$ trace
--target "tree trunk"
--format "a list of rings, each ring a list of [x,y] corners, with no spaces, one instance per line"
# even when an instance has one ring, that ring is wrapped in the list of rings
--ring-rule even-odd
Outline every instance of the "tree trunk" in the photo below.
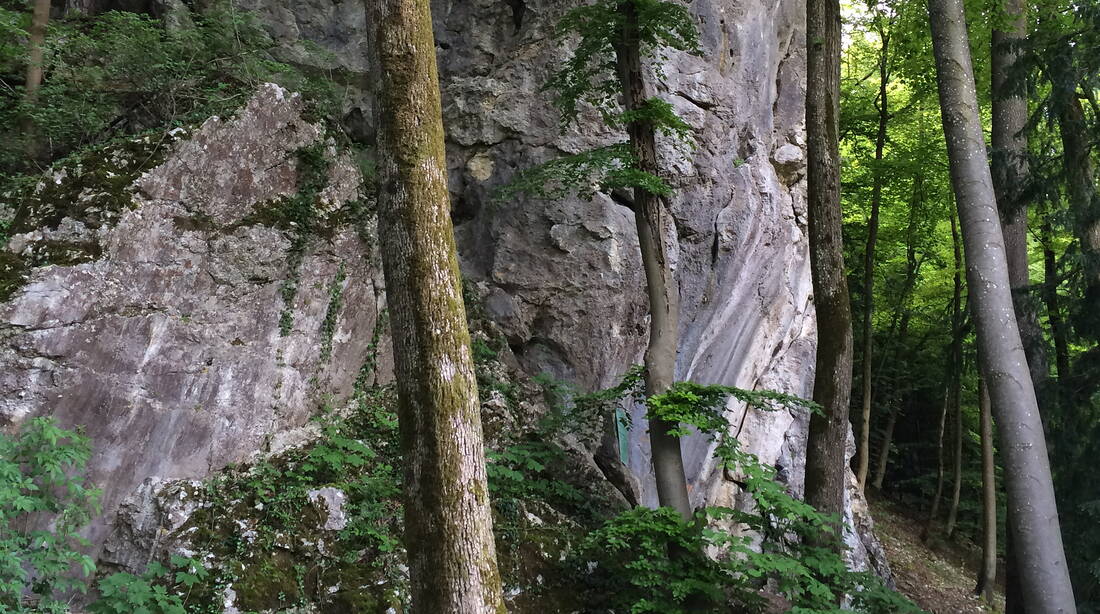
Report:
[[[874,489],[878,491],[882,489],[888,464],[893,435],[899,414],[899,410],[896,408],[889,413],[883,436],[883,441],[872,483]]]
[[[921,540],[926,541],[930,538],[939,512],[945,481],[944,439],[948,412],[951,402],[952,383],[954,375],[953,353],[948,360],[944,383],[944,398],[939,421],[937,440],[937,478],[936,487],[931,504],[928,520],[921,534]],[[959,334],[957,330],[954,334]]]
[[[1068,332],[1063,318],[1058,291],[1060,280],[1056,255],[1053,248],[1053,231],[1047,213],[1040,228],[1044,254],[1044,274],[1043,295],[1055,349],[1057,375],[1060,382],[1070,375],[1068,341]]]
[[[43,78],[43,46],[49,18],[51,4],[50,0],[35,0],[33,9],[31,26],[29,30],[28,51],[28,61],[26,71],[24,90],[24,99],[27,104],[34,104]]]
[[[962,273],[963,267],[962,252],[958,227],[954,213],[951,213],[951,228],[954,268],[953,289],[952,325],[954,332],[951,348],[951,360],[953,367],[951,382],[951,408],[954,418],[953,493],[952,500],[945,529],[945,536],[949,538],[953,535],[961,489],[962,469],[962,427],[961,404],[961,379],[964,368],[962,346],[964,334],[962,330]],[[942,458],[942,433],[941,435],[941,460]]]
[[[678,343],[679,290],[672,272],[663,233],[669,215],[659,196],[639,187],[634,194],[635,215],[650,304],[650,335],[645,357],[645,390],[647,397],[665,392],[674,382]],[[677,424],[654,419],[649,426],[653,463],[660,506],[675,508],[685,520],[692,517],[679,438],[668,434]],[[633,0],[618,4],[622,20],[621,38],[615,50],[624,106],[629,111],[642,107],[647,99],[641,54],[637,9]],[[641,170],[656,176],[660,176],[653,125],[647,121],[633,121],[627,126],[631,147]]]
[[[963,428],[961,394],[961,377],[963,369],[961,357],[957,357],[959,366],[956,370],[952,386],[953,408],[955,422],[954,426],[953,487],[952,498],[945,527],[945,537],[949,539],[953,536],[956,524],[963,477],[962,466],[963,440]]]
[[[1002,444],[1009,506],[1015,512],[1013,541],[1018,553],[1025,606],[1029,614],[1068,613],[1076,612],[1061,536],[1043,427],[1014,312],[1006,258],[981,123],[962,0],[929,0],[929,10],[944,130],[948,148],[951,176],[962,226],[966,255],[969,295],[975,318],[980,353]]]
[[[893,314],[891,326],[891,338],[897,330],[897,336],[892,341],[891,356],[897,356],[899,349],[905,347],[911,315],[911,297],[920,267],[920,261],[916,256],[916,230],[918,219],[918,205],[923,202],[923,176],[919,174],[914,180],[913,193],[910,203],[909,221],[907,229],[906,274],[901,294]],[[893,435],[900,409],[893,404],[888,419],[873,481],[873,487],[877,490],[881,490],[888,465]]]
[[[404,514],[413,612],[505,612],[496,560],[486,476],[480,411],[450,214],[440,96],[429,0],[386,0],[374,3],[372,19],[377,28],[376,42],[381,71],[378,106],[380,180],[378,196],[380,231],[399,398],[399,419],[405,466]]]
[[[987,604],[992,604],[997,570],[997,507],[992,418],[990,401],[984,378],[979,376],[980,419],[981,423],[982,487],[982,498],[983,508],[982,525],[983,537],[982,562],[975,591]]]
[[[865,489],[869,470],[870,458],[870,434],[872,399],[873,318],[874,302],[874,273],[875,251],[879,227],[879,217],[884,176],[882,166],[889,114],[888,109],[888,85],[889,81],[888,64],[889,35],[880,30],[881,44],[879,60],[880,85],[878,99],[879,118],[876,140],[871,205],[864,262],[864,288],[862,379],[862,408],[857,477],[860,487]]]
[[[40,87],[43,79],[43,68],[44,56],[43,49],[46,31],[49,19],[51,4],[50,0],[35,0],[29,32],[28,47],[28,56],[24,87],[24,102],[28,110],[36,104]],[[28,114],[22,121],[22,130],[24,141],[24,151],[29,161],[36,159],[41,151],[35,135],[35,127],[33,121]]]
[[[1049,381],[1049,369],[1044,340],[1034,302],[1031,297],[1028,261],[1028,204],[1024,199],[1027,186],[1030,181],[1027,129],[1028,114],[1027,101],[1027,73],[1020,60],[1021,48],[1026,40],[1025,6],[1023,0],[1007,0],[1003,6],[1009,27],[1004,30],[994,29],[992,36],[991,92],[992,96],[992,175],[1000,216],[1015,311],[1033,383],[1041,401],[1045,406]]]
[[[1068,195],[1073,215],[1075,232],[1081,249],[1084,289],[1083,306],[1075,326],[1082,335],[1093,340],[1100,340],[1100,311],[1090,306],[1100,305],[1100,194],[1097,190],[1091,154],[1090,142],[1093,137],[1086,124],[1081,104],[1076,95],[1076,80],[1063,87],[1068,90],[1056,95],[1059,99],[1059,122]],[[1055,90],[1064,89],[1056,86]]]
[[[845,458],[851,385],[853,344],[850,305],[843,255],[840,200],[838,133],[840,54],[840,13],[838,0],[807,0],[807,36],[808,45],[806,121],[808,149],[808,206],[810,251],[815,310],[819,331],[813,398],[822,408],[822,413],[810,415],[806,467],[806,501],[823,513],[842,516],[846,466]],[[840,548],[840,540],[834,540],[835,547]]]

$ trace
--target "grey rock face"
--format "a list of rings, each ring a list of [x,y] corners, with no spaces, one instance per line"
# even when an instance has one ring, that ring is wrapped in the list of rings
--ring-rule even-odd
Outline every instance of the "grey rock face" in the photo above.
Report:
[[[68,216],[12,238],[7,249],[28,253],[60,233],[81,234],[88,253],[79,264],[31,266],[26,283],[0,308],[0,422],[10,425],[34,415],[51,414],[67,427],[84,426],[96,451],[90,465],[90,479],[103,488],[104,517],[91,526],[89,538],[97,545],[106,537],[112,512],[147,479],[201,478],[229,463],[241,462],[267,447],[272,436],[302,425],[328,398],[336,402],[347,396],[366,357],[382,299],[381,272],[371,264],[372,247],[347,220],[361,183],[358,169],[326,143],[322,128],[302,120],[302,100],[275,86],[266,86],[233,119],[210,118],[189,137],[174,143],[163,162],[120,190],[125,201],[108,221],[91,228]],[[299,175],[325,171],[329,184],[316,195],[314,233],[300,240],[300,229],[280,222],[280,211],[299,190]],[[315,146],[327,163],[311,171],[297,152]],[[50,175],[57,186],[79,179],[80,168]],[[22,211],[61,211],[30,196]]]
[[[134,206],[110,226],[53,225],[43,232],[92,233],[105,255],[78,265],[37,268],[21,293],[0,309],[0,414],[12,420],[51,410],[69,424],[94,423],[92,436],[120,462],[97,461],[95,477],[112,479],[106,502],[115,505],[150,477],[192,478],[248,456],[302,423],[324,394],[346,395],[369,342],[381,299],[381,273],[365,259],[370,249],[347,227],[309,245],[301,266],[292,333],[280,336],[281,288],[290,275],[285,257],[293,235],[263,224],[242,223],[264,202],[294,193],[298,171],[292,151],[321,139],[319,130],[296,117],[294,104],[269,90],[264,104],[253,104],[237,120],[212,122],[179,146],[163,165],[135,184]],[[588,390],[613,384],[629,365],[640,361],[647,337],[647,303],[632,213],[606,198],[494,202],[493,191],[533,164],[623,139],[589,114],[563,133],[543,85],[572,44],[551,39],[553,24],[571,4],[544,0],[432,2],[444,103],[453,212],[464,275],[484,290],[485,306],[527,374],[547,373]],[[658,92],[694,127],[695,146],[686,157],[664,142],[661,153],[676,195],[669,200],[676,227],[669,228],[682,304],[679,378],[810,396],[816,340],[806,236],[803,117],[805,48],[802,4],[794,0],[696,0],[689,5],[700,28],[703,57],[671,54]],[[248,3],[284,47],[283,58],[326,68],[348,77],[347,118],[360,137],[370,137],[372,71],[366,26],[360,4],[328,1],[257,0]],[[807,416],[797,411],[762,412],[731,404],[729,414],[744,448],[778,468],[796,495],[803,489]],[[744,493],[712,462],[710,441],[697,437],[684,442],[694,504],[745,505]],[[655,503],[644,421],[636,415],[628,463],[641,479],[643,501]],[[856,491],[849,492],[856,534],[848,536],[856,567],[868,566],[866,542],[876,549],[865,504]],[[341,266],[346,272],[344,306],[336,316],[331,357],[324,361],[318,338]],[[341,161],[331,169],[333,210],[355,197],[356,171]],[[304,52],[308,40],[332,53],[323,60]],[[233,232],[206,231],[205,216]]]

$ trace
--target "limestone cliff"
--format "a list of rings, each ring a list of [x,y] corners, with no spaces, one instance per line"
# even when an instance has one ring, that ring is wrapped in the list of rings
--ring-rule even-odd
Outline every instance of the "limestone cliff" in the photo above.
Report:
[[[139,564],[152,536],[184,526],[164,505],[181,489],[170,480],[201,480],[229,465],[272,454],[308,437],[307,419],[325,404],[338,406],[350,396],[363,363],[372,362],[371,378],[387,379],[381,272],[375,261],[367,190],[342,141],[303,117],[300,99],[267,85],[240,113],[155,140],[115,146],[55,168],[31,192],[20,195],[8,244],[0,257],[0,418],[10,424],[34,415],[55,414],[66,426],[85,425],[96,447],[91,477],[104,487],[104,516],[89,533],[99,550],[114,531],[107,560],[122,566]],[[549,35],[566,4],[549,0],[471,0],[433,3],[443,91],[453,212],[464,272],[518,369],[530,377],[544,372],[588,390],[612,384],[645,349],[647,307],[632,214],[607,198],[495,202],[491,193],[522,168],[617,139],[592,116],[563,134],[542,85],[567,51]],[[802,5],[794,0],[695,0],[691,6],[702,34],[703,57],[673,55],[663,67],[667,88],[660,92],[694,128],[695,146],[686,158],[666,146],[675,228],[669,230],[682,299],[679,378],[810,396],[815,333],[806,238],[803,119],[805,54]],[[282,46],[284,59],[315,65],[347,82],[342,124],[358,142],[372,143],[369,32],[360,4],[334,1],[246,0]],[[780,470],[794,493],[801,493],[807,416],[797,411],[762,412],[728,407],[743,446]],[[713,466],[708,440],[694,437],[684,444],[695,504],[745,505],[737,480]],[[863,500],[852,491],[849,520],[861,530],[847,536],[855,564],[885,570]],[[644,502],[655,503],[643,419],[635,415],[627,462],[641,481]],[[306,53],[310,41],[330,51],[324,56]],[[302,202],[321,202],[316,211],[301,211]]]

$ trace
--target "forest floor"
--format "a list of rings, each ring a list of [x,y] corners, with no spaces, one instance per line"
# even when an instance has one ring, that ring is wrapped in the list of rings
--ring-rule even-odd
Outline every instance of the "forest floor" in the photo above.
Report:
[[[885,548],[897,585],[897,589],[931,614],[978,614],[1003,611],[1004,604],[1002,586],[997,587],[996,610],[986,606],[973,594],[979,553],[972,543],[957,543],[935,538],[926,543],[921,541],[920,535],[925,519],[913,513],[912,509],[886,499],[880,498],[872,501],[872,512],[875,523],[875,531]]]

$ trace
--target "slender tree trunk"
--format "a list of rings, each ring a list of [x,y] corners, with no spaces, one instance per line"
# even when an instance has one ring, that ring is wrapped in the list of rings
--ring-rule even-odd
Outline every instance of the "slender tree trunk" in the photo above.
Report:
[[[945,473],[944,442],[948,410],[951,404],[951,395],[953,388],[954,366],[953,354],[948,360],[944,383],[944,398],[941,410],[937,434],[937,475],[936,488],[932,500],[928,519],[921,535],[921,540],[926,541],[930,538],[938,516],[945,483]],[[959,334],[956,329],[955,335]]]
[[[896,407],[889,412],[887,423],[884,430],[882,446],[880,450],[876,469],[872,483],[874,489],[878,490],[882,489],[889,459],[893,436],[899,414],[899,410]]]
[[[822,413],[810,415],[806,468],[806,501],[824,513],[842,516],[846,466],[845,457],[851,384],[853,343],[850,305],[843,255],[838,136],[840,53],[840,12],[838,0],[807,0],[807,36],[808,45],[806,123],[808,147],[808,206],[810,251],[815,310],[819,331],[813,398],[822,408]],[[834,540],[835,547],[841,548],[840,540]]]
[[[669,215],[659,196],[639,187],[634,194],[635,215],[650,304],[650,335],[645,357],[645,390],[647,397],[662,393],[674,383],[678,343],[679,290],[672,272],[664,238],[664,229]],[[651,448],[660,506],[675,508],[684,519],[691,518],[693,512],[689,501],[679,438],[668,434],[677,425],[665,421],[655,420],[650,423]],[[641,55],[637,9],[633,0],[619,3],[623,27],[620,41],[616,48],[616,58],[624,105],[628,111],[642,107],[647,99]],[[653,125],[646,121],[633,121],[627,127],[632,149],[641,170],[656,176],[660,176]]]
[[[413,612],[497,613],[505,611],[496,559],[486,475],[480,411],[449,207],[439,86],[429,0],[382,0],[373,4],[372,19],[377,28],[376,44],[381,70],[378,113],[380,167],[379,220],[399,397],[399,417],[405,468],[404,513]]]
[[[33,108],[37,101],[39,91],[43,78],[43,68],[44,56],[43,49],[50,12],[51,0],[35,0],[33,10],[28,43],[28,58],[25,76],[24,91],[24,102],[27,109]],[[35,131],[34,123],[29,115],[24,117],[22,124],[22,133],[25,140],[24,150],[28,160],[34,160],[41,151]]]
[[[894,312],[891,325],[891,338],[897,330],[897,336],[893,340],[890,354],[895,357],[907,341],[909,324],[911,316],[911,298],[921,263],[916,256],[916,231],[918,218],[919,204],[923,202],[923,178],[919,173],[914,181],[913,194],[910,203],[909,221],[907,229],[906,272],[901,294]],[[880,451],[873,481],[873,486],[877,491],[882,489],[890,455],[893,435],[900,410],[896,405],[892,405],[884,433],[882,447]]]
[[[1028,259],[1028,206],[1024,195],[1030,180],[1027,130],[1027,73],[1020,60],[1022,47],[1026,40],[1025,0],[1008,0],[1002,5],[1010,26],[1003,30],[995,29],[992,34],[992,66],[991,70],[992,110],[992,175],[1000,216],[1015,311],[1033,383],[1042,405],[1046,404],[1049,376],[1049,369],[1044,340],[1034,302],[1031,298]]]
[[[963,428],[961,394],[961,377],[963,369],[961,358],[957,356],[959,367],[956,371],[952,386],[953,412],[955,421],[953,432],[954,436],[953,463],[953,489],[951,503],[945,528],[945,538],[951,538],[955,530],[963,477],[962,466],[963,440]]]
[[[961,489],[962,469],[962,428],[961,405],[961,379],[964,368],[962,346],[964,334],[962,330],[962,291],[963,287],[962,276],[963,264],[961,243],[955,215],[951,213],[951,232],[953,244],[953,258],[954,262],[952,324],[954,331],[951,348],[953,368],[951,382],[951,408],[955,421],[953,432],[954,436],[953,475],[953,492],[945,532],[946,537],[950,538],[954,529]],[[943,445],[941,436],[941,450]]]
[[[26,103],[32,104],[36,102],[38,93],[43,77],[43,48],[50,12],[51,0],[35,0],[33,9],[31,26],[29,30],[28,51],[28,61],[26,70],[24,90],[24,99]]]
[[[984,378],[979,376],[980,419],[981,423],[982,487],[982,500],[983,506],[982,525],[983,537],[982,562],[977,581],[975,592],[983,598],[987,603],[992,604],[997,570],[997,507],[992,418],[990,401]]]
[[[864,263],[864,288],[862,379],[862,408],[857,477],[860,487],[865,489],[870,465],[870,435],[872,400],[872,376],[875,251],[879,227],[879,217],[884,179],[882,166],[889,114],[888,109],[888,85],[889,81],[888,64],[889,34],[880,30],[881,44],[879,60],[880,86],[878,100],[879,117],[875,151],[876,164],[873,175],[872,196]]]
[[[986,376],[1004,454],[1009,507],[1015,512],[1013,542],[1018,551],[1025,606],[1029,614],[1071,613],[1076,611],[1061,535],[1043,427],[1014,312],[1006,258],[981,123],[962,0],[928,0],[943,124],[947,143],[953,186],[961,220],[966,255],[969,293],[975,319],[979,349],[984,363],[981,370]]]
[[[1053,248],[1053,231],[1049,219],[1044,219],[1040,229],[1044,255],[1044,276],[1043,295],[1055,349],[1057,375],[1060,381],[1069,376],[1070,370],[1069,364],[1068,333],[1062,313],[1058,291],[1060,280],[1056,255]]]

